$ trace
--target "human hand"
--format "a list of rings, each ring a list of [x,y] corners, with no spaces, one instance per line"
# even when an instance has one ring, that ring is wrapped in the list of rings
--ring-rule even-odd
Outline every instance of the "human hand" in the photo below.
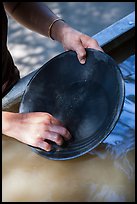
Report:
[[[99,45],[97,41],[89,36],[82,33],[72,28],[68,28],[65,33],[62,38],[62,44],[65,50],[68,51],[66,50],[71,50],[76,51],[78,59],[81,64],[84,64],[86,60],[86,52],[85,48],[91,48],[102,51],[103,52],[104,52],[102,48]]]
[[[96,40],[85,34],[84,34],[73,28],[66,23],[62,21],[57,21],[52,28],[52,33],[51,33],[53,38],[61,43],[65,50],[65,51],[70,50],[76,51],[78,59],[81,64],[84,64],[86,60],[86,52],[85,48],[92,48],[104,52],[102,48],[101,48]]]
[[[27,113],[8,113],[7,111],[8,116],[7,114],[5,118],[4,117],[3,115],[4,120],[7,117],[9,121],[9,123],[7,123],[7,127],[4,133],[22,142],[32,146],[40,148],[49,152],[52,148],[51,144],[44,140],[49,140],[56,143],[57,145],[61,145],[63,142],[63,140],[68,140],[72,137],[71,136],[69,132],[63,125],[61,122],[48,113],[39,112]],[[4,122],[6,125],[6,120]]]

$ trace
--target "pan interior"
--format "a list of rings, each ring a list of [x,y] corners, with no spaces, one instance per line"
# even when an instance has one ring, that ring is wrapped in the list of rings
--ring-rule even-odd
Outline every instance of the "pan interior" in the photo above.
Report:
[[[63,160],[74,158],[86,153],[95,147],[107,137],[116,123],[122,107],[123,93],[123,86],[121,82],[121,75],[117,66],[110,57],[101,52],[87,49],[87,63],[83,66],[78,62],[76,54],[73,52],[66,52],[54,58],[42,67],[30,82],[25,93],[24,94],[20,108],[20,112],[36,112],[41,111],[48,112],[64,123],[65,127],[70,131],[72,138],[69,142],[65,142],[61,147],[51,142],[53,146],[52,151],[47,152],[38,148],[32,147],[35,152],[50,159]]]

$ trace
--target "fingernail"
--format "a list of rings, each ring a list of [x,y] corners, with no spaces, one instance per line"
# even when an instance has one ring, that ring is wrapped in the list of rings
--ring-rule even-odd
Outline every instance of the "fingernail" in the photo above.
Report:
[[[45,149],[47,151],[51,151],[52,147],[51,149],[51,145],[47,145]]]
[[[47,152],[51,151],[52,148],[47,148],[45,149]]]
[[[79,63],[84,64],[85,63],[85,59],[83,59],[79,61],[81,62]]]
[[[64,140],[70,140],[72,138],[71,134],[68,134],[67,138]]]

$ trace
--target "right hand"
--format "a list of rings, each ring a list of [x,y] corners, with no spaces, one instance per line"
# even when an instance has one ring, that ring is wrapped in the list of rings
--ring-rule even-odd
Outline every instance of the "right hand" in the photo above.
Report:
[[[32,146],[40,148],[44,150],[49,151],[52,149],[52,145],[45,141],[46,139],[56,143],[58,145],[62,145],[64,140],[68,140],[72,137],[71,136],[68,130],[64,127],[62,123],[51,115],[52,114],[42,112],[22,113],[10,113],[6,113],[9,114],[9,122],[7,125],[7,131],[5,131],[5,134],[10,136],[22,142]],[[8,122],[8,120],[4,120],[4,122]]]

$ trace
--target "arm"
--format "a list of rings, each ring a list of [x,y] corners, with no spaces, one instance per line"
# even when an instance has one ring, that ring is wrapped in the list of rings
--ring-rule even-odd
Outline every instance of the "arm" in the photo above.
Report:
[[[8,136],[16,139],[24,143],[34,146],[39,147],[47,151],[51,149],[51,145],[46,142],[45,139],[51,140],[60,145],[62,144],[63,140],[67,140],[71,137],[69,132],[59,121],[49,114],[47,113],[36,112],[32,113],[12,113],[4,111],[2,113],[2,133]],[[26,2],[28,3],[23,2],[19,3],[20,2],[5,2],[4,5],[8,13],[20,23],[30,29],[42,35],[47,36],[48,34],[49,27],[56,18],[58,18],[44,3],[34,2]],[[65,50],[72,50],[76,51],[78,58],[81,63],[85,63],[86,58],[86,54],[85,49],[89,47],[103,51],[99,45],[98,45],[97,41],[86,35],[76,30],[70,26],[66,23],[60,20],[54,23],[51,30],[51,34],[52,38],[56,40],[62,44]]]
[[[11,16],[18,22],[29,29],[38,33],[45,36],[48,36],[48,29],[50,25],[54,20],[58,18],[46,5],[45,3],[39,2],[6,2],[5,1],[4,6],[6,10],[9,14]],[[61,21],[57,23],[60,25],[61,23],[61,28],[64,24],[66,24]]]
[[[10,15],[20,23],[29,29],[38,33],[45,36],[48,36],[49,25],[50,26],[54,20],[58,18],[46,5],[45,3],[41,2],[20,2],[22,3],[14,2],[5,2],[4,4],[5,8]],[[103,51],[101,47],[99,46],[97,41],[89,36],[86,35],[76,30],[66,23],[60,20],[61,21],[56,21],[53,25],[51,29],[51,35],[53,39],[61,43],[65,50],[71,50],[76,51],[80,63],[85,63],[86,59],[86,53],[85,48],[93,48],[98,50]]]

